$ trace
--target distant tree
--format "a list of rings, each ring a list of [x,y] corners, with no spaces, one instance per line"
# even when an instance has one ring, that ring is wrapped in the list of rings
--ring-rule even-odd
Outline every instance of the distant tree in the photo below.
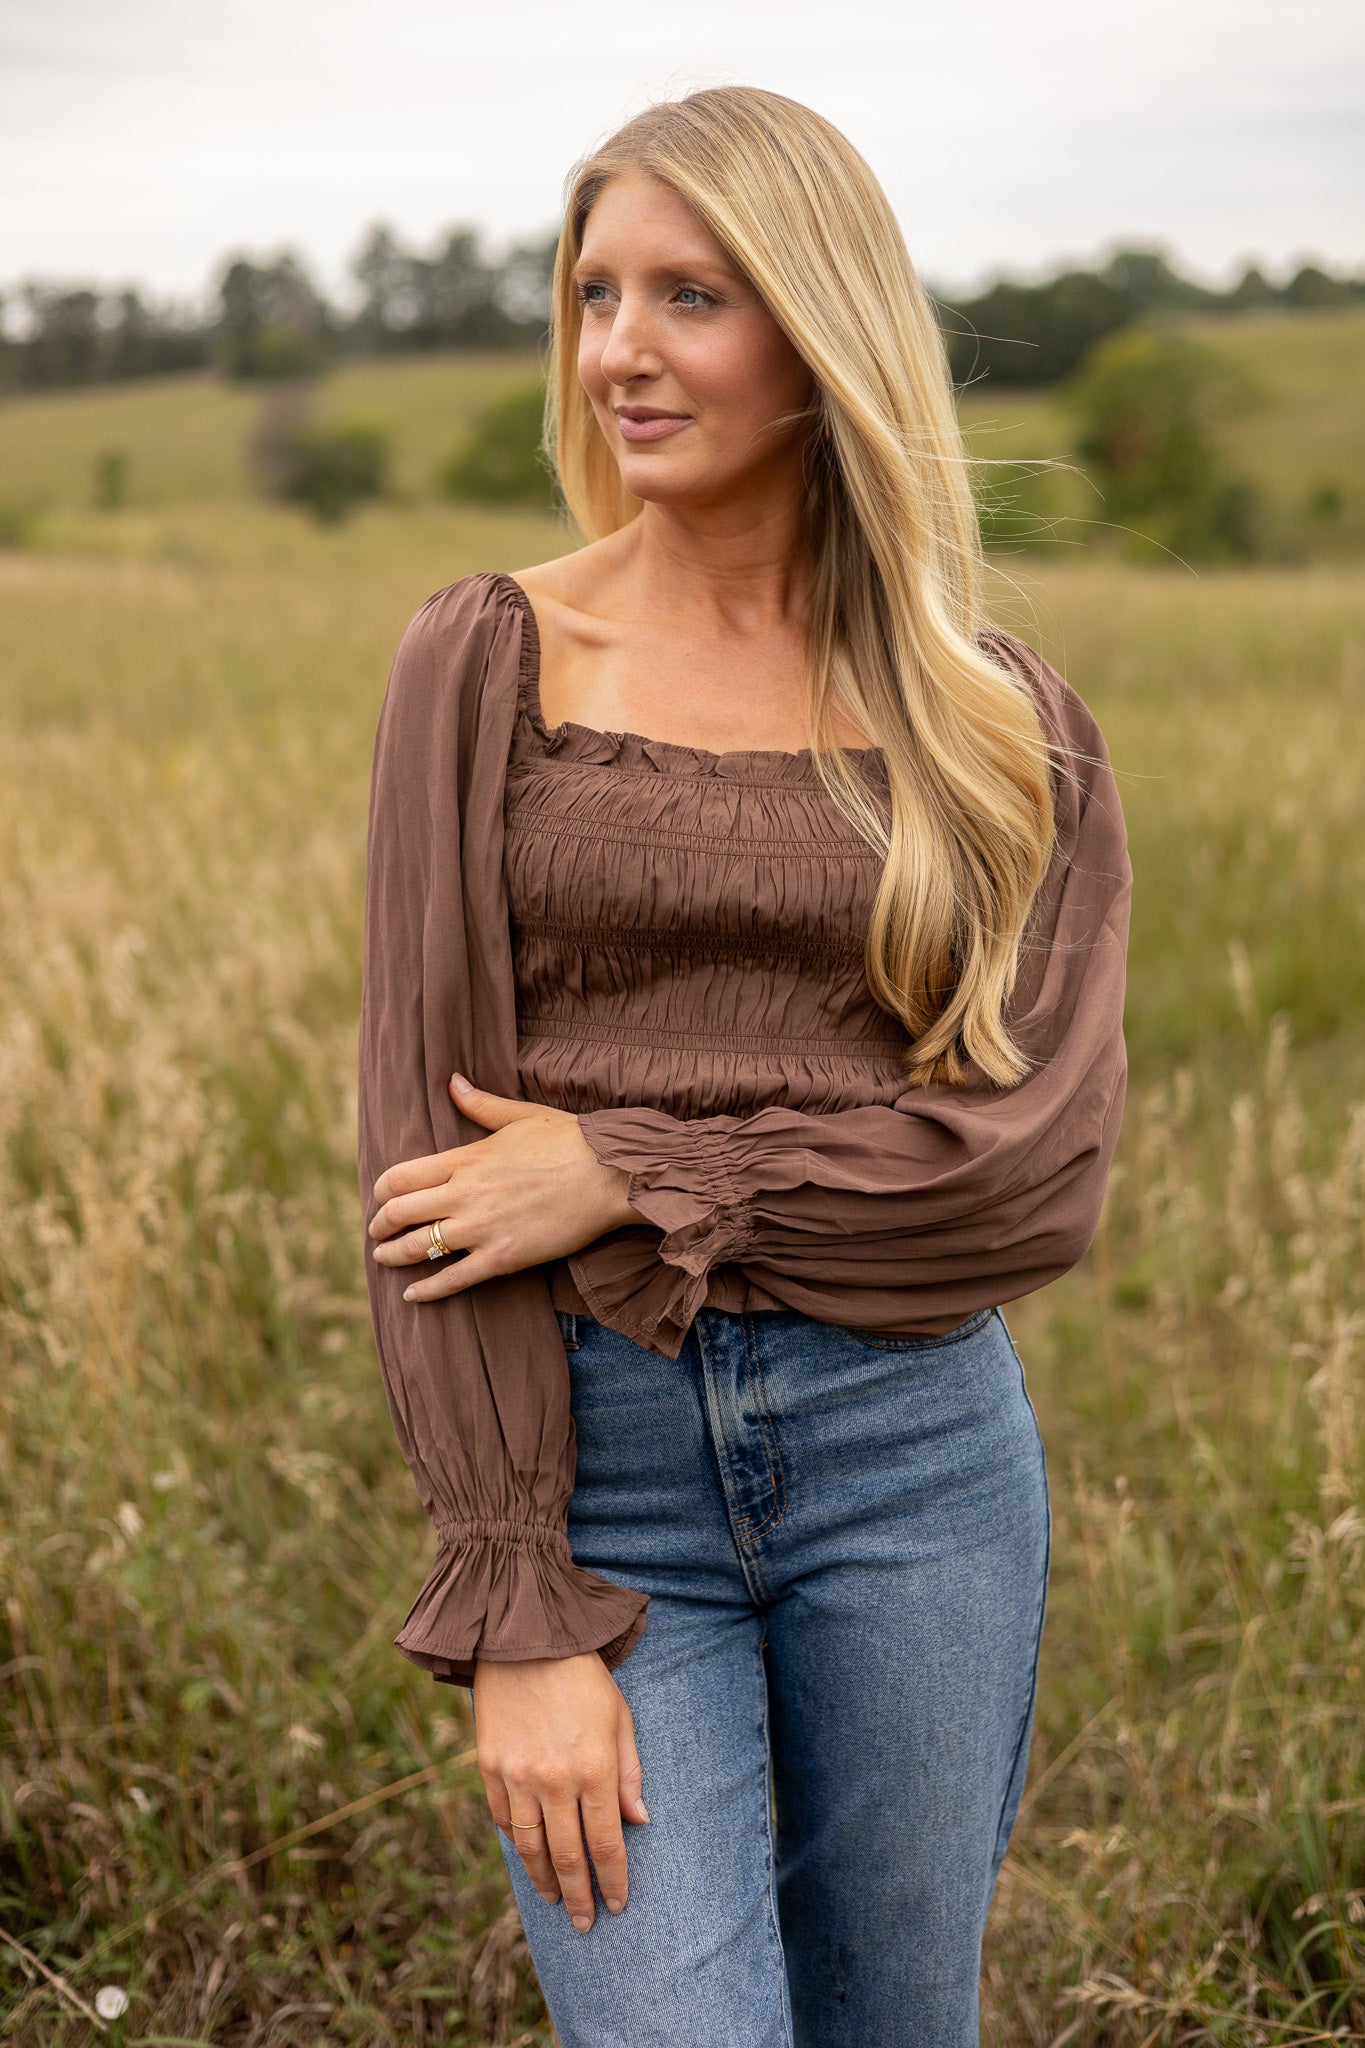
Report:
[[[372,228],[351,268],[364,296],[353,328],[357,338],[376,349],[464,347],[499,348],[526,343],[540,336],[549,318],[548,282],[556,238],[515,244],[502,263],[485,254],[478,231],[467,223],[452,227],[429,258],[405,248],[386,224]]]
[[[1298,308],[1341,307],[1360,295],[1350,281],[1333,277],[1314,264],[1301,267],[1284,290],[1283,297],[1286,304]]]
[[[1278,295],[1258,265],[1250,264],[1245,269],[1239,281],[1226,296],[1224,303],[1228,310],[1244,310],[1259,309],[1276,303]]]
[[[1079,421],[1075,450],[1103,494],[1107,520],[1131,528],[1131,551],[1146,552],[1153,543],[1188,559],[1246,558],[1260,551],[1260,502],[1253,486],[1229,471],[1217,433],[1224,421],[1257,402],[1259,391],[1247,375],[1208,347],[1158,327],[1134,327],[1106,338],[1090,353],[1069,394]]]
[[[1179,275],[1172,266],[1167,252],[1159,247],[1119,248],[1099,273],[1101,279],[1124,297],[1131,306],[1142,312],[1171,309],[1202,310],[1218,300],[1219,294]]]
[[[541,237],[514,243],[500,267],[495,289],[498,304],[507,315],[521,326],[548,328],[551,316],[551,284],[559,237],[556,230]]]
[[[389,437],[378,423],[357,418],[333,426],[315,421],[305,398],[288,388],[268,400],[252,434],[248,452],[257,483],[266,495],[307,508],[322,524],[337,524],[362,502],[384,495],[389,461]]]
[[[37,385],[59,386],[89,382],[97,375],[103,339],[99,320],[100,292],[90,287],[63,288],[30,281],[23,284],[18,294],[30,336],[30,383]]]
[[[551,510],[559,503],[557,485],[541,447],[545,386],[539,381],[509,394],[489,407],[476,419],[468,439],[438,474],[438,487],[444,495],[460,501],[499,505],[523,504]]]
[[[105,448],[96,454],[93,467],[93,495],[96,506],[102,510],[120,509],[127,502],[130,461],[126,450],[119,448]]]
[[[330,323],[328,308],[298,258],[286,251],[269,264],[257,264],[238,256],[225,265],[219,277],[218,365],[228,377],[245,380],[276,379],[315,375],[324,367],[329,353]]]
[[[406,338],[420,321],[423,308],[423,293],[416,274],[419,259],[404,249],[388,225],[378,223],[371,229],[352,265],[352,273],[362,290],[362,303],[353,328],[368,346],[382,350]]]

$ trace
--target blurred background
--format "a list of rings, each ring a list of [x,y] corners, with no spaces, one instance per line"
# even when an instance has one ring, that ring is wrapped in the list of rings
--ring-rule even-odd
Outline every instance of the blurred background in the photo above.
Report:
[[[1135,856],[1128,1117],[1103,1226],[1081,1268],[1010,1314],[1049,1448],[1056,1532],[1034,1763],[987,1942],[983,2039],[1003,2045],[1365,2042],[1365,1243],[1365,865],[1359,737],[1365,687],[1365,17],[1343,0],[1097,9],[1080,1],[693,5],[675,22],[613,3],[238,5],[0,1],[0,1356],[0,2034],[28,2044],[549,2044],[552,2039],[483,1801],[462,1692],[435,1689],[391,1648],[431,1544],[385,1413],[369,1328],[354,1163],[354,1071],[369,753],[392,648],[426,595],[472,568],[519,568],[577,544],[537,450],[550,270],[569,165],[639,107],[707,84],[753,82],[807,101],[842,127],[887,187],[944,330],[989,558],[991,612],[1060,667],[1100,717],[1119,774]]]

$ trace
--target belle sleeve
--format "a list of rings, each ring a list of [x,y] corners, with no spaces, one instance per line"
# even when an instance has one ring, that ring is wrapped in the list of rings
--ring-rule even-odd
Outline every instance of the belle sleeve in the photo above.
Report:
[[[1032,1063],[1026,1078],[1003,1090],[971,1069],[967,1085],[908,1088],[894,1103],[814,1116],[775,1106],[747,1115],[678,1120],[653,1109],[624,1107],[582,1113],[579,1126],[598,1157],[628,1174],[627,1201],[655,1229],[614,1232],[570,1260],[575,1280],[594,1313],[662,1355],[676,1356],[716,1263],[735,1262],[776,1298],[817,1318],[873,1331],[935,1326],[1036,1289],[1076,1264],[1094,1237],[1122,1114],[1127,1073],[1122,1024],[1131,872],[1118,792],[1100,730],[1077,694],[1034,651],[1010,639],[1006,658],[1031,676],[1054,752],[1055,851],[1025,933],[1009,1018],[1014,1039]]]
[[[494,1093],[519,1096],[511,954],[502,877],[502,800],[520,646],[521,618],[491,577],[467,577],[429,600],[405,632],[392,667],[377,726],[369,802],[358,1072],[358,1172],[365,1232],[378,1207],[373,1185],[389,1165],[488,1137],[455,1109],[447,1085],[453,1070],[474,1074]],[[541,1267],[501,1276],[432,1303],[402,1300],[413,1269],[380,1265],[365,1235],[365,1262],[374,1334],[392,1422],[438,1541],[437,1558],[396,1639],[403,1653],[447,1682],[473,1684],[474,1660],[509,1661],[598,1650],[610,1667],[625,1657],[644,1631],[647,1597],[575,1565],[565,1530],[576,1457],[564,1345]]]

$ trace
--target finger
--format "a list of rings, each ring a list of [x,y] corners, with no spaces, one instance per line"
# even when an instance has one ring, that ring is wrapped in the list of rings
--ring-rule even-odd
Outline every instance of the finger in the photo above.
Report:
[[[578,1802],[571,1798],[543,1808],[550,1855],[570,1918],[579,1932],[588,1932],[595,1918],[590,1869],[583,1838]]]
[[[374,1183],[372,1193],[377,1202],[384,1203],[394,1196],[437,1184],[449,1178],[450,1168],[455,1152],[449,1150],[435,1154],[398,1162],[386,1170]]]
[[[453,1203],[451,1178],[447,1177],[439,1183],[408,1194],[393,1196],[375,1212],[368,1227],[371,1237],[386,1239],[437,1219],[444,1220]]]
[[[585,1837],[602,1895],[610,1911],[617,1913],[623,1910],[627,1897],[627,1861],[622,1829],[618,1789],[614,1780],[604,1780],[601,1784],[586,1788],[580,1798]]]
[[[532,1828],[524,1824],[535,1817],[524,1799],[520,1803],[521,1819],[515,1827],[511,1801],[506,1786],[499,1776],[491,1773],[484,1778],[485,1791],[491,1815],[499,1829],[520,1853],[531,1880],[550,1904],[557,1903],[561,1895],[548,1854],[544,1827]]]
[[[557,1903],[563,1894],[550,1856],[543,1819],[537,1826],[530,1825],[529,1818],[507,1829],[531,1881],[549,1904]]]
[[[625,1818],[635,1823],[648,1823],[649,1815],[642,1796],[642,1767],[635,1739],[633,1717],[623,1700],[618,1727],[618,1754],[619,1798],[621,1811]]]
[[[449,1208],[450,1192],[447,1188],[443,1193],[443,1201],[439,1200],[434,1204],[432,1214],[421,1226],[375,1246],[373,1254],[378,1263],[386,1265],[407,1265],[427,1261],[432,1248],[430,1221],[440,1221],[441,1236],[451,1251],[466,1250],[466,1233],[457,1219],[441,1213],[442,1206]]]
[[[498,1277],[511,1269],[485,1248],[456,1260],[425,1277],[413,1280],[404,1290],[404,1300],[416,1302],[428,1302],[466,1291],[483,1280]]]
[[[474,1087],[470,1084],[459,1085],[464,1077],[452,1076],[449,1085],[450,1092],[459,1109],[472,1119],[495,1128],[523,1117],[543,1114],[546,1106],[519,1098],[506,1098]]]

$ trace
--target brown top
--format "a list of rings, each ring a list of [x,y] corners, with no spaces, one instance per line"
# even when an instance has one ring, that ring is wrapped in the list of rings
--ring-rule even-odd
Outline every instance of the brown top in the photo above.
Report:
[[[878,879],[878,858],[825,795],[809,751],[707,750],[566,723],[548,730],[540,713],[535,613],[512,577],[467,576],[428,600],[399,644],[379,720],[370,803],[359,1073],[359,1179],[367,1227],[376,1177],[392,1162],[487,1136],[452,1104],[446,1081],[457,1067],[484,1089],[573,1109],[597,1155],[629,1172],[629,1203],[648,1221],[610,1232],[580,1252],[432,1304],[402,1302],[408,1272],[366,1259],[375,1334],[394,1424],[441,1543],[437,1562],[397,1641],[440,1679],[471,1683],[474,1655],[501,1661],[596,1648],[613,1665],[639,1640],[648,1599],[575,1566],[563,1531],[575,1465],[566,1362],[553,1306],[580,1308],[663,1356],[676,1357],[697,1307],[798,1308],[821,1320],[892,1334],[935,1333],[1058,1277],[1092,1240],[1122,1111],[1126,1065],[1121,1028],[1130,874],[1118,796],[1100,732],[1076,693],[1026,644],[997,630],[981,643],[1032,687],[1060,758],[1053,775],[1059,843],[1028,927],[1009,1023],[1035,1068],[1019,1085],[907,1088],[896,1058],[904,1027],[873,1001],[862,970],[862,935]],[[886,803],[885,758],[873,747],[852,756]]]

